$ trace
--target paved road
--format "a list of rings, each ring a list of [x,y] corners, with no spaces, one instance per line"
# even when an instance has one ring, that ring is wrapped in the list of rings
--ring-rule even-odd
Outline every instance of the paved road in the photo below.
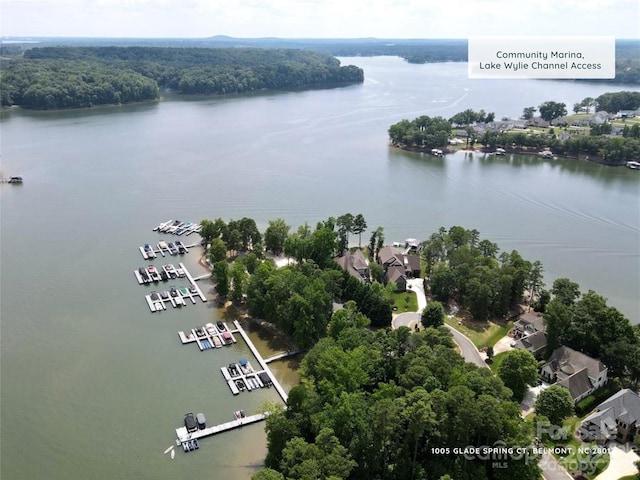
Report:
[[[482,368],[488,368],[486,363],[475,346],[470,340],[470,339],[449,325],[446,325],[452,333],[454,340],[460,348],[463,358],[468,362],[473,363]]]
[[[421,280],[412,284],[412,290],[416,292],[418,298],[419,312],[409,312],[400,314],[393,318],[392,323],[392,328],[396,329],[403,325],[412,329],[416,322],[420,322],[421,312],[427,304]],[[452,333],[454,340],[459,347],[463,358],[467,361],[475,364],[482,368],[489,368],[478,350],[469,338],[449,325],[446,325]],[[539,464],[543,473],[544,480],[572,480],[572,478],[562,466],[555,460],[551,454],[545,452]],[[503,342],[509,342],[509,340],[503,340]]]
[[[545,480],[573,480],[573,478],[555,459],[550,453],[545,452],[542,456],[539,465],[542,470],[542,475]]]
[[[392,320],[392,328],[396,329],[402,326],[408,327],[413,330],[415,324],[420,322],[421,314],[416,312],[406,312],[396,315]]]

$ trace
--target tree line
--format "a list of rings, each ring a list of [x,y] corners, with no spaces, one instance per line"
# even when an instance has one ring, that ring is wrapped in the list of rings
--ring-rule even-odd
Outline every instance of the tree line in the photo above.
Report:
[[[540,474],[535,455],[504,455],[500,462],[479,455],[461,453],[465,447],[500,446],[528,449],[533,443],[532,427],[521,419],[518,405],[511,400],[511,391],[489,371],[465,362],[455,350],[451,336],[446,327],[432,328],[413,334],[405,327],[395,330],[368,330],[357,316],[357,312],[348,306],[340,319],[335,312],[330,323],[331,335],[319,341],[306,355],[301,366],[301,383],[290,391],[286,409],[274,408],[266,421],[268,452],[265,462],[266,468],[254,475],[252,480],[317,479],[384,479],[391,480],[472,478],[477,479],[538,479]]]
[[[487,320],[491,318],[503,318],[523,300],[523,295],[526,291],[531,298],[536,297],[543,284],[543,268],[541,262],[525,260],[516,250],[509,252],[500,252],[498,245],[486,239],[481,239],[478,230],[468,230],[456,225],[447,231],[443,226],[422,244],[423,257],[426,262],[427,283],[429,291],[433,298],[445,304],[453,302],[470,312],[476,320]]]
[[[288,89],[336,85],[363,82],[364,72],[356,66],[341,66],[337,59],[322,53],[297,50],[248,48],[236,49],[137,47],[45,47],[26,50],[22,59],[2,60],[2,106],[16,105],[36,109],[71,108],[157,99],[161,88],[188,94],[228,94],[270,89]]]

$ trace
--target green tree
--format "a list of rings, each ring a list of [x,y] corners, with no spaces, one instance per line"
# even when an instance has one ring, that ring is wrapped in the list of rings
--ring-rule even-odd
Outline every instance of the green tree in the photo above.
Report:
[[[256,472],[253,476],[252,474],[251,480],[285,480],[285,477],[279,472],[270,468],[264,468]]]
[[[227,246],[221,238],[215,238],[211,240],[208,254],[208,258],[211,263],[214,264],[220,261],[226,260],[227,254]]]
[[[532,106],[530,107],[526,107],[524,108],[522,118],[525,120],[531,120],[537,110],[537,108]]]
[[[566,278],[558,278],[553,283],[551,291],[555,298],[563,304],[568,306],[573,304],[580,296],[580,288],[578,284]]]
[[[280,255],[284,250],[284,245],[289,233],[290,227],[282,218],[278,218],[278,219],[270,221],[264,235],[264,240],[266,249],[276,255]]]
[[[439,302],[434,300],[434,301],[429,302],[427,306],[423,310],[421,316],[421,322],[424,328],[432,327],[436,328],[444,324],[445,312],[443,305]]]
[[[498,369],[497,373],[507,387],[512,390],[514,399],[518,402],[522,401],[528,386],[535,386],[538,377],[537,366],[537,361],[529,351],[517,349],[506,352]]]
[[[229,272],[231,287],[231,301],[238,302],[242,301],[243,297],[247,290],[248,275],[245,268],[244,262],[236,260],[232,265]]]
[[[230,285],[229,274],[229,267],[227,262],[223,260],[218,262],[214,264],[212,276],[216,284],[216,290],[219,296],[223,298],[227,296],[229,292]]]
[[[367,228],[367,224],[365,219],[362,214],[358,214],[353,218],[352,233],[359,235],[359,248],[361,248],[361,235]]]
[[[551,124],[554,119],[567,115],[566,104],[552,101],[548,101],[541,104],[538,108],[540,115],[540,117]]]
[[[561,426],[564,419],[574,414],[574,404],[573,399],[568,389],[557,385],[553,385],[548,388],[541,391],[536,400],[535,405],[536,414],[542,415],[548,418],[553,425]]]

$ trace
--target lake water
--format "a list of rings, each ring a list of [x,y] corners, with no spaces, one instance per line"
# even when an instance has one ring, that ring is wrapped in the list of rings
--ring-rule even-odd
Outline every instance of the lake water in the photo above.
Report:
[[[343,59],[365,68],[365,84],[342,88],[222,98],[189,98],[167,95],[160,103],[71,112],[4,112],[1,119],[2,176],[24,175],[24,186],[1,185],[1,475],[3,479],[221,478],[246,480],[260,464],[266,451],[262,424],[204,440],[198,453],[178,452],[174,461],[161,453],[172,444],[185,412],[205,412],[209,424],[228,422],[234,410],[258,411],[265,401],[278,401],[273,389],[231,396],[218,368],[249,354],[241,342],[233,348],[200,353],[194,345],[181,346],[176,332],[219,319],[220,313],[211,302],[151,315],[143,297],[150,289],[137,285],[131,271],[144,263],[136,247],[162,238],[150,229],[162,221],[252,217],[263,230],[271,218],[284,217],[293,227],[349,212],[364,214],[370,228],[362,237],[365,244],[373,228],[382,225],[388,242],[414,237],[422,240],[441,226],[475,228],[506,250],[517,249],[526,259],[543,261],[547,285],[562,275],[604,295],[636,324],[640,318],[640,173],[573,160],[550,160],[518,155],[498,157],[460,153],[440,158],[390,149],[386,132],[391,123],[424,114],[448,117],[469,107],[516,118],[524,107],[555,99],[570,106],[586,97],[629,87],[584,83],[528,80],[468,80],[465,64],[410,65],[397,58]],[[265,355],[279,348],[265,331],[250,333]],[[287,361],[273,364],[287,389],[297,381]],[[195,251],[184,259],[194,276],[204,273]]]

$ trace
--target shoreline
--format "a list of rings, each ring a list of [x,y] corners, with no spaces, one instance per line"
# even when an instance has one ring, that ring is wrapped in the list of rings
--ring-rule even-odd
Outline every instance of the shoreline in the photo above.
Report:
[[[443,155],[453,154],[457,152],[472,153],[479,153],[497,156],[502,156],[514,154],[538,156],[539,150],[526,147],[513,148],[505,150],[504,154],[500,155],[495,155],[495,149],[491,149],[487,147],[481,147],[472,149],[460,148],[453,148],[449,147],[441,148]],[[567,159],[583,161],[597,164],[609,167],[625,167],[627,162],[613,164],[604,162],[601,158],[593,158],[588,155],[573,155],[553,154],[553,159]],[[408,147],[389,143],[389,146],[396,149],[416,153],[423,153],[432,156],[431,149],[416,147]]]

